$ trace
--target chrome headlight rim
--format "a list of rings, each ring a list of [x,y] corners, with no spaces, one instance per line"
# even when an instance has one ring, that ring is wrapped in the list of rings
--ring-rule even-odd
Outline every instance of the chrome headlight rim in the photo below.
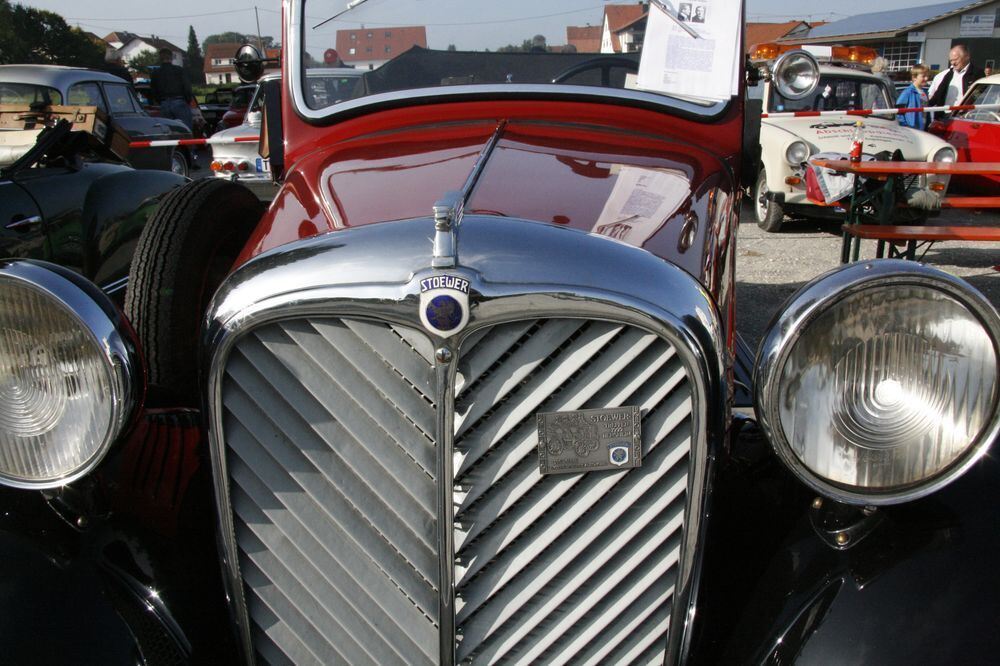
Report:
[[[62,266],[38,260],[17,259],[0,261],[0,280],[9,280],[40,294],[78,323],[82,332],[91,339],[100,356],[113,390],[112,407],[108,428],[101,443],[86,460],[61,474],[40,479],[30,479],[0,471],[0,485],[20,489],[41,490],[62,487],[90,473],[101,463],[120,435],[131,423],[141,402],[145,387],[145,380],[141,356],[134,331],[107,296],[98,287],[82,276]]]
[[[859,262],[834,269],[816,278],[789,299],[772,321],[758,351],[754,374],[754,404],[757,418],[778,457],[809,488],[823,496],[845,504],[873,506],[893,505],[926,497],[952,483],[983,457],[1000,434],[1000,390],[993,393],[993,417],[978,435],[952,463],[929,477],[905,486],[882,490],[876,488],[861,490],[843,485],[820,476],[799,459],[786,439],[777,411],[780,373],[790,353],[806,327],[838,302],[867,289],[898,286],[914,286],[941,291],[969,310],[981,324],[993,342],[994,354],[1000,360],[1000,319],[991,304],[959,278],[916,262],[892,259],[883,259],[869,262]]]
[[[948,146],[943,146],[936,149],[929,155],[928,161],[932,162],[953,163],[957,161],[957,151],[952,145],[946,145]],[[950,153],[950,159],[944,159],[939,156],[944,152]]]
[[[795,139],[786,145],[783,156],[787,164],[793,167],[800,167],[802,163],[807,161],[812,153],[810,145],[805,141],[801,139]],[[793,160],[790,156],[791,150],[797,146],[802,146],[802,150],[804,157],[800,160]]]
[[[771,80],[783,97],[790,100],[798,100],[806,97],[814,92],[819,82],[819,65],[814,55],[802,49],[796,49],[784,53],[776,60],[771,71]],[[810,74],[811,82],[801,89],[793,88],[786,79],[786,73],[790,72],[797,63],[806,66],[806,73]]]

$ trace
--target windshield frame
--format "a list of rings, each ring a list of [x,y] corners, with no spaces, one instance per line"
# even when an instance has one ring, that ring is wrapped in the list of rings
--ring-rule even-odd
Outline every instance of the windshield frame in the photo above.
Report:
[[[722,102],[702,103],[646,91],[562,84],[490,84],[443,86],[392,91],[356,98],[318,109],[311,109],[305,97],[306,70],[303,56],[306,44],[305,0],[294,0],[286,4],[288,90],[291,96],[293,109],[300,118],[313,125],[326,125],[377,110],[435,102],[506,99],[583,101],[642,107],[703,122],[712,122],[725,114],[739,93]],[[595,57],[612,54],[594,53]],[[740,86],[742,92],[742,76]]]

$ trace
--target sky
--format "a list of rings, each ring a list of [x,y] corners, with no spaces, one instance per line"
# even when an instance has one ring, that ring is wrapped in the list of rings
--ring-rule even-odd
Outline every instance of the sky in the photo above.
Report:
[[[183,49],[187,47],[188,27],[193,26],[200,41],[212,34],[230,31],[256,34],[258,18],[261,34],[280,38],[280,0],[127,0],[11,0],[15,3],[59,13],[71,24],[102,37],[117,29],[147,36],[154,35],[172,42]],[[869,0],[841,0],[835,4],[825,0],[800,0],[792,4],[785,0],[746,0],[748,18],[752,21],[776,22],[794,19],[832,21],[858,14],[940,3],[926,0],[883,0],[876,6]],[[548,19],[553,27],[546,36],[550,44],[565,43],[565,25],[582,25],[601,22],[603,0],[499,0],[491,5],[507,8],[521,4],[536,15],[559,14]],[[431,15],[446,4],[448,0],[371,0],[351,11],[350,18],[374,17],[388,6],[412,5]],[[428,27],[429,47],[442,48],[461,39],[461,31],[441,20],[433,27]],[[502,25],[489,28],[490,36],[506,37],[508,42],[519,42],[531,35],[503,34],[504,28],[514,32],[516,25]],[[327,7],[342,8],[347,0],[321,0]],[[393,13],[394,18],[420,20],[415,17]],[[799,10],[793,14],[786,13],[793,4]],[[396,25],[413,24],[399,20]]]

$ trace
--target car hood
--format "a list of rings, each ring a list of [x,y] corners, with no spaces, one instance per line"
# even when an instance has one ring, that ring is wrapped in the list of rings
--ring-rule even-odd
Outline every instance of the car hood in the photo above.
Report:
[[[762,119],[762,126],[784,130],[810,143],[814,148],[814,152],[849,152],[857,116],[841,116],[774,118]],[[941,140],[927,133],[900,126],[895,120],[870,117],[864,119],[864,152],[870,154],[885,151],[901,150],[905,158],[913,160],[925,160],[932,149],[946,145]],[[793,136],[785,135],[789,142],[793,140]]]
[[[681,266],[708,284],[718,278],[715,260],[726,253],[717,246],[729,243],[737,196],[731,171],[721,157],[679,138],[647,136],[615,129],[555,122],[509,121],[500,132],[496,120],[384,132],[311,153],[292,168],[257,238],[253,239],[246,258],[280,244],[325,231],[431,215],[433,204],[449,191],[460,190],[481,161],[481,173],[464,208],[465,213],[525,219],[606,236],[642,248]],[[486,148],[494,134],[498,137],[492,151]]]

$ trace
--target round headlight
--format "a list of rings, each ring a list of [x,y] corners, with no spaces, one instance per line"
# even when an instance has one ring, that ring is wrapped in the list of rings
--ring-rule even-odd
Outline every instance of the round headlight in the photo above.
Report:
[[[854,264],[816,279],[793,297],[767,334],[758,359],[756,394],[758,417],[780,457],[812,488],[839,501],[857,504],[891,504],[926,495],[955,479],[983,454],[1000,429],[998,374],[1000,323],[988,302],[964,282],[939,271],[910,262],[890,261]]]
[[[936,162],[952,163],[956,161],[956,152],[953,146],[945,146],[935,151],[931,158],[931,161]]]
[[[796,140],[789,144],[785,152],[785,159],[788,164],[794,166],[799,166],[809,158],[810,152],[808,145],[804,141]]]
[[[0,483],[21,488],[48,488],[66,484],[93,468],[127,424],[134,411],[142,382],[134,370],[141,367],[130,331],[105,295],[73,272],[39,262],[13,261],[0,263]]]
[[[782,96],[787,99],[794,100],[800,99],[810,94],[816,89],[819,79],[819,67],[815,58],[807,52],[802,50],[793,50],[785,53],[779,57],[775,63],[772,73],[772,79]]]

